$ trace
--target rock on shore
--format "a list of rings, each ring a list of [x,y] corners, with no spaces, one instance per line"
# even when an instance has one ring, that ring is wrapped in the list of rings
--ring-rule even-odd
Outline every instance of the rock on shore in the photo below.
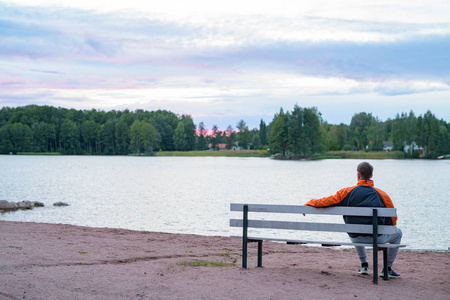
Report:
[[[45,205],[41,202],[35,201],[28,201],[14,202],[10,202],[6,200],[0,200],[0,211],[14,211],[20,209],[25,210],[29,209],[33,209],[35,207],[42,207]]]

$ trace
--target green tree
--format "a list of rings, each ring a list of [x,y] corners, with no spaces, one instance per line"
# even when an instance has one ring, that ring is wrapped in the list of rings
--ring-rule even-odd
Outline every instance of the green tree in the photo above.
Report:
[[[65,119],[61,126],[61,130],[60,133],[62,148],[65,154],[77,154],[79,149],[79,139],[78,128],[76,124],[71,120],[69,119]]]
[[[219,142],[219,129],[217,125],[213,125],[212,130],[211,137],[210,135],[211,148],[215,150],[217,150]]]
[[[262,145],[266,145],[268,144],[267,139],[267,126],[265,122],[261,118],[259,129],[260,140]]]
[[[385,126],[381,120],[380,120],[376,117],[371,123],[367,131],[368,131],[368,135],[367,137],[369,141],[369,150],[374,151],[382,151],[384,146],[382,142],[386,140],[385,135]]]
[[[43,152],[52,151],[57,148],[55,147],[56,139],[56,134],[55,127],[52,123],[51,125],[40,121],[41,122],[36,122],[32,124],[31,128],[32,134],[32,151],[37,152]]]
[[[111,155],[115,155],[116,154],[116,150],[115,131],[116,125],[115,127],[116,120],[112,119],[109,119],[105,124],[101,125],[100,130],[100,141],[102,146],[102,150],[103,154]]]
[[[371,113],[368,114],[364,112],[360,112],[362,113],[355,114],[352,118],[349,128],[352,136],[353,143],[357,149],[362,150],[366,149],[369,143],[368,136],[368,129],[374,119]]]
[[[187,133],[186,135],[185,128],[183,122],[179,122],[177,128],[175,129],[174,136],[174,141],[175,149],[179,151],[186,151],[188,146]]]
[[[151,123],[155,126],[159,133],[161,138],[161,144],[160,146],[163,151],[172,151],[175,149],[173,137],[175,128],[177,127],[179,120],[175,114],[171,112],[160,110],[155,112],[151,112],[149,119]]]
[[[450,154],[450,138],[449,129],[446,124],[445,121],[441,120],[439,126],[439,131],[440,139],[439,137],[438,155],[441,155]]]
[[[230,125],[229,125],[226,130],[225,133],[226,137],[225,140],[226,144],[226,148],[229,150],[233,148],[233,146],[236,141],[236,134],[234,131],[232,126]]]
[[[141,134],[141,121],[137,120],[135,120],[130,129],[131,142],[130,143],[130,149],[133,153],[140,154],[141,154],[142,145]]]
[[[196,127],[193,121],[191,116],[187,115],[182,115],[181,120],[184,126],[184,132],[186,136],[186,143],[185,150],[189,151],[194,149],[195,148],[196,134]]]
[[[320,128],[320,119],[317,110],[314,108],[302,108],[296,105],[295,105],[293,110],[288,119],[288,128],[289,148],[294,154],[298,154],[306,157],[310,157],[314,153],[322,151],[322,142]]]
[[[155,127],[151,124],[145,121],[136,120],[131,127],[130,131],[131,139],[130,148],[133,153],[140,154],[152,155],[154,150],[160,146],[161,137]]]
[[[157,149],[160,145],[160,136],[158,132],[155,127],[151,124],[145,121],[142,121],[140,125],[141,127],[140,131],[141,149],[146,155],[153,155],[154,149]]]
[[[289,139],[288,138],[288,117],[281,108],[279,113],[275,114],[274,118],[272,122],[272,127],[270,131],[269,140],[269,144],[271,153],[280,153],[285,158]]]
[[[7,124],[11,118],[15,111],[15,109],[8,107],[2,107],[0,110],[0,128],[1,128]]]
[[[28,125],[25,125],[21,123],[14,123],[10,128],[10,135],[13,146],[15,152],[26,152],[31,150],[31,146],[32,134],[30,129]]]
[[[429,158],[434,158],[438,156],[439,142],[439,136],[440,138],[439,129],[439,124],[437,118],[428,110],[424,116],[420,116],[417,119],[417,138],[418,136],[417,145],[424,147],[424,157]]]
[[[134,114],[127,109],[125,109],[121,114],[119,118],[119,121],[123,121],[130,129],[135,120],[135,118]],[[114,116],[112,116],[108,119],[114,119]]]
[[[288,133],[288,139],[289,149],[295,154],[301,154],[306,155],[305,150],[305,135],[306,135],[304,127],[304,110],[296,104],[293,110],[290,114],[287,121]]]
[[[342,123],[338,125],[336,131],[336,139],[339,146],[339,149],[343,149],[343,148],[347,143],[347,139],[348,133],[347,135],[348,127],[348,126]]]
[[[394,150],[398,150],[403,151],[405,144],[406,140],[404,128],[406,115],[402,112],[401,117],[398,113],[395,118],[395,119],[390,122],[391,123],[390,140],[392,141]]]
[[[416,129],[416,118],[413,111],[410,111],[409,115],[408,116],[405,121],[405,124],[404,129],[406,133],[405,139],[405,143],[411,145],[410,149],[414,148],[412,146],[413,142],[415,142],[416,136],[415,127]]]
[[[322,142],[322,138],[320,130],[321,118],[320,112],[318,112],[317,108],[313,107],[314,108],[305,108],[304,113],[305,145],[306,143],[304,154],[308,157],[315,153],[320,153],[325,150],[324,148],[325,146]]]
[[[261,146],[261,141],[260,136],[259,134],[255,134],[252,139],[252,143],[253,149],[259,149]]]
[[[347,136],[348,126],[342,123],[338,125],[331,125],[329,129],[329,133],[328,147],[327,147],[329,151],[337,151],[342,150],[347,143]]]
[[[236,126],[237,130],[236,139],[239,145],[242,149],[247,149],[249,145],[250,141],[250,136],[248,127],[244,120],[240,120],[237,124]]]
[[[7,154],[15,151],[12,143],[10,137],[10,130],[11,124],[6,124],[0,128],[0,153],[3,154]]]
[[[93,121],[89,120],[87,120],[83,122],[81,126],[82,140],[84,150],[91,154],[95,151],[97,150],[97,144],[99,139],[100,131],[100,125],[99,125]]]
[[[206,137],[207,131],[205,127],[203,122],[200,122],[198,126],[197,137],[196,149],[199,150],[203,150],[207,149],[206,141]]]
[[[326,122],[324,122],[321,126],[320,130],[326,145],[326,149],[329,151],[336,151],[341,150],[341,149],[338,144],[337,139],[337,133],[336,135],[337,130],[337,126],[335,125],[331,125]]]
[[[121,119],[115,124],[115,137],[117,144],[117,153],[123,155],[128,153],[130,144],[130,130],[125,121]]]
[[[390,126],[389,140],[392,141],[394,150],[404,151],[405,145],[410,145],[411,150],[413,147],[412,143],[415,142],[416,136],[416,117],[412,111],[408,115],[407,113],[397,114],[394,120],[389,121],[385,123],[386,127]]]

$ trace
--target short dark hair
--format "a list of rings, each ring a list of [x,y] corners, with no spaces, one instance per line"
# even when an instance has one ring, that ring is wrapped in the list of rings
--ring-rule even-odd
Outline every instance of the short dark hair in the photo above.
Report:
[[[357,172],[365,179],[370,179],[373,173],[373,167],[370,163],[366,162],[361,162],[357,167]]]

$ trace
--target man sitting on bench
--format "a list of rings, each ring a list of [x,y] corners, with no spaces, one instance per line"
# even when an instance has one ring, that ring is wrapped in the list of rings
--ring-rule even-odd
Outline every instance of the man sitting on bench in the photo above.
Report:
[[[373,166],[367,162],[362,162],[357,167],[357,174],[358,182],[356,186],[348,187],[341,189],[334,195],[318,199],[312,199],[304,205],[318,207],[341,206],[360,207],[381,207],[394,208],[393,202],[385,192],[379,189],[374,187],[374,183],[371,179],[373,175]],[[360,260],[362,265],[358,272],[359,274],[368,275],[369,273],[366,251],[364,246],[355,246],[356,252]],[[389,235],[387,234],[379,235],[378,242],[382,243],[401,244],[402,232],[398,227],[397,232]],[[396,272],[392,269],[393,264],[398,252],[398,248],[390,248],[388,251],[387,263],[388,261],[388,276],[391,278],[399,278],[400,274]],[[372,224],[372,218],[368,217],[352,216],[344,216],[345,223],[352,224]],[[353,243],[371,243],[373,238],[371,234],[357,234],[347,233]],[[397,217],[388,218],[386,217],[378,217],[378,225],[396,225]],[[384,268],[380,276],[382,277],[385,271]]]

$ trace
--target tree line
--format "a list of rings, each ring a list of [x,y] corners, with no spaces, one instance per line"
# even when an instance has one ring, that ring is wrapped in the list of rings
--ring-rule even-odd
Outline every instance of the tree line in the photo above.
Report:
[[[273,152],[279,153],[285,157],[287,153],[306,157],[327,151],[383,151],[385,146],[384,142],[392,142],[392,151],[401,151],[405,153],[405,157],[414,157],[435,158],[442,155],[450,154],[450,123],[437,119],[431,111],[427,111],[424,115],[415,116],[414,112],[397,114],[394,119],[389,119],[384,122],[370,113],[363,112],[355,114],[351,120],[350,125],[343,124],[333,125],[323,121],[317,108],[301,108],[296,105],[292,111],[284,113],[282,109],[275,116],[270,126],[269,145]]]
[[[250,129],[244,120],[240,120],[234,128],[230,125],[223,131],[216,124],[210,129],[205,128],[204,122],[195,125],[190,115],[178,115],[167,110],[148,111],[142,110],[128,111],[79,110],[48,106],[30,105],[16,108],[4,107],[0,109],[0,153],[4,154],[22,152],[59,152],[65,154],[88,154],[119,155],[138,154],[151,155],[156,151],[187,151],[225,148],[229,149],[268,149],[274,154],[307,157],[329,151],[350,150],[383,151],[383,141],[392,141],[394,150],[403,151],[405,147],[415,145],[423,149],[423,156],[431,158],[450,153],[450,124],[443,120],[439,120],[429,111],[423,115],[416,117],[413,112],[397,114],[394,119],[389,119],[383,122],[369,113],[362,112],[354,115],[349,126],[343,123],[335,125],[324,122],[317,108],[303,108],[295,105],[292,111],[280,110],[268,125],[262,120],[258,128]],[[419,156],[418,152],[411,151],[407,156]]]
[[[191,117],[187,115],[178,116],[171,112],[163,110],[153,111],[136,110],[132,112],[128,110],[121,111],[79,110],[45,106],[29,105],[29,106],[13,108],[3,107],[0,111],[0,153],[35,152],[58,152],[66,154],[87,154],[126,155],[132,153],[151,155],[155,151],[192,150],[195,146],[196,127]]]

